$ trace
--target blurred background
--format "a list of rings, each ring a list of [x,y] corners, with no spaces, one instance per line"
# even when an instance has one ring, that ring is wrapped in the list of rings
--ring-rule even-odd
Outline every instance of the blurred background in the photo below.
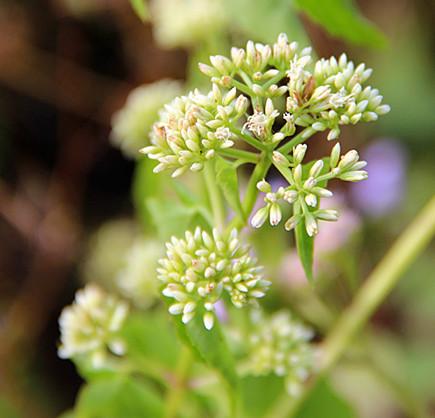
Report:
[[[434,4],[431,0],[358,0],[361,28],[345,15],[335,22],[334,15],[321,19],[308,6],[316,1],[272,0],[268,1],[232,0],[150,0],[145,9],[140,1],[114,0],[0,0],[0,417],[53,417],[72,406],[81,382],[72,362],[57,358],[59,313],[87,279],[102,280],[119,267],[104,247],[106,240],[116,242],[110,254],[118,255],[132,242],[134,210],[131,187],[136,165],[135,150],[142,144],[126,142],[119,111],[133,88],[165,79],[177,80],[167,98],[196,86],[207,85],[208,79],[197,70],[197,61],[208,62],[209,54],[228,53],[231,45],[244,46],[247,40],[272,43],[281,31],[304,46],[312,45],[318,57],[339,56],[344,50],[355,63],[363,61],[374,71],[369,83],[377,87],[393,111],[375,123],[343,129],[341,140],[346,149],[357,147],[368,162],[369,180],[337,192],[345,208],[340,230],[322,233],[316,247],[317,273],[332,278],[339,276],[337,264],[357,281],[367,276],[395,239],[435,192],[435,81],[433,74],[435,53]],[[386,372],[381,378],[363,367],[338,367],[332,378],[338,391],[355,406],[358,416],[404,417],[386,383],[398,374],[408,390],[435,412],[435,247],[433,243],[414,264],[373,320],[374,338],[373,362]],[[298,263],[291,251],[281,257],[276,273],[288,291],[288,298],[304,315],[309,307],[298,277]],[[345,288],[328,296],[339,311],[349,300]],[[151,107],[150,113],[155,117],[157,110]]]

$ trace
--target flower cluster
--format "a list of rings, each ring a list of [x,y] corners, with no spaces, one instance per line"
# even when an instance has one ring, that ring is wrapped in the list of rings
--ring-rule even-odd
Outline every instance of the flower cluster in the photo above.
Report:
[[[179,0],[153,0],[149,2],[150,11],[152,18],[154,35],[159,44],[166,48],[180,47],[189,47],[201,42],[206,38],[214,37],[225,28],[228,19],[220,0],[184,0],[180,2]]]
[[[186,96],[178,97],[169,105],[165,105],[165,110],[161,114],[160,120],[154,127],[154,131],[151,137],[152,146],[145,147],[140,151],[161,163],[154,169],[156,173],[166,169],[175,169],[173,177],[181,175],[189,168],[193,171],[199,171],[203,169],[204,163],[214,157],[216,151],[233,146],[235,137],[228,126],[232,124],[244,114],[247,108],[248,100],[242,95],[236,98],[236,89],[234,88],[222,95],[218,86],[213,84],[213,89],[208,95],[204,95],[195,90]]]
[[[290,85],[293,81],[290,75],[289,89],[289,97],[287,101],[287,110],[295,113],[295,124],[303,126],[310,126],[317,131],[322,131],[329,128],[328,140],[332,140],[338,137],[340,133],[339,125],[354,124],[360,121],[375,121],[381,115],[388,113],[391,108],[387,105],[382,105],[382,97],[377,89],[362,86],[372,74],[372,69],[366,69],[364,63],[359,64],[356,68],[352,61],[348,61],[346,54],[342,54],[338,61],[334,56],[327,60],[323,58],[316,62],[313,76],[309,75],[304,84],[305,95],[301,96],[290,89]]]
[[[382,104],[382,97],[377,89],[362,86],[371,75],[372,69],[365,69],[365,64],[361,64],[356,67],[344,54],[337,60],[334,56],[328,60],[322,59],[316,62],[313,74],[307,69],[313,60],[310,55],[311,47],[298,51],[298,42],[289,43],[285,34],[280,34],[276,43],[272,45],[254,44],[251,40],[247,44],[246,49],[236,48],[231,49],[231,59],[219,55],[210,57],[212,66],[204,64],[199,65],[200,70],[211,78],[211,81],[229,89],[234,86],[244,93],[257,98],[260,102],[264,98],[273,98],[282,96],[286,97],[286,112],[281,117],[286,121],[291,119],[294,124],[310,128],[306,135],[310,137],[314,132],[329,129],[328,140],[336,139],[340,133],[339,125],[354,124],[360,121],[372,121],[389,112],[390,107]],[[249,117],[259,122],[264,115],[261,109],[253,108],[254,114]],[[248,128],[258,136],[264,135],[264,131],[250,129],[248,124]],[[281,131],[283,139],[294,132],[289,133]],[[287,84],[281,85],[286,78]],[[275,134],[270,130],[270,135]]]
[[[158,259],[163,256],[162,243],[140,237],[137,237],[125,255],[125,267],[118,272],[116,278],[116,282],[123,295],[134,301],[137,306],[141,308],[147,308],[156,300],[157,294],[157,284],[155,280],[155,272],[158,265]]]
[[[182,323],[188,323],[194,316],[197,311],[203,312],[203,319],[206,329],[212,329],[214,322],[214,304],[221,299],[223,290],[228,293],[232,302],[236,307],[240,308],[249,303],[256,303],[256,299],[264,296],[270,284],[261,273],[262,267],[256,266],[256,260],[249,255],[250,245],[239,245],[237,230],[233,230],[228,237],[222,236],[216,228],[211,235],[197,227],[194,233],[186,232],[184,240],[173,237],[170,243],[167,243],[167,258],[160,260],[159,277],[165,286],[162,292],[164,296],[175,299],[176,303],[170,306],[169,311],[172,315],[183,314]]]
[[[270,185],[264,180],[257,183],[257,189],[266,194],[264,200],[267,204],[256,213],[251,221],[251,225],[256,228],[261,227],[268,217],[272,226],[279,224],[282,218],[282,212],[278,202],[281,198],[294,206],[293,215],[285,222],[285,227],[288,231],[292,229],[304,218],[306,230],[309,236],[317,235],[318,229],[317,220],[334,221],[338,220],[338,212],[331,209],[317,209],[320,198],[333,196],[332,192],[322,185],[331,179],[336,178],[346,181],[357,182],[367,178],[367,172],[361,169],[366,166],[366,161],[359,161],[358,151],[352,150],[340,157],[341,150],[339,142],[332,149],[328,163],[329,167],[325,166],[324,160],[318,160],[312,164],[309,170],[304,171],[302,163],[307,149],[307,144],[300,144],[293,149],[293,157],[292,162],[285,156],[277,151],[273,152],[273,160],[278,169],[282,172],[289,183],[288,188],[280,187],[277,192],[272,192]]]
[[[85,288],[78,291],[73,304],[64,308],[59,319],[61,334],[61,344],[58,351],[59,358],[70,358],[78,356],[89,356],[94,368],[100,368],[104,363],[109,353],[123,356],[127,347],[118,334],[124,323],[128,313],[128,306],[126,302],[119,300],[116,296],[106,293],[95,284],[88,284]]]
[[[149,143],[148,134],[157,118],[159,109],[165,104],[169,102],[176,96],[180,94],[182,89],[181,85],[178,81],[164,79],[152,84],[140,86],[131,91],[123,108],[116,112],[112,118],[112,130],[110,137],[112,144],[120,148],[124,155],[131,158],[136,157],[138,149],[145,146]]]
[[[276,375],[284,377],[287,393],[293,397],[300,395],[303,382],[307,379],[314,365],[314,348],[309,342],[313,336],[313,332],[308,328],[292,318],[289,312],[283,311],[273,314],[270,318],[266,318],[258,311],[253,311],[252,318],[253,329],[250,333],[248,341],[251,372],[256,375],[266,375],[273,371]]]

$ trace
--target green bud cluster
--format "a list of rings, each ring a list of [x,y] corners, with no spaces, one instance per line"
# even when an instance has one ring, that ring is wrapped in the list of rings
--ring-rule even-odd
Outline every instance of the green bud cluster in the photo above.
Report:
[[[257,375],[266,375],[272,372],[279,376],[284,377],[287,393],[294,398],[300,394],[303,382],[307,379],[314,366],[314,346],[308,342],[314,337],[312,331],[291,317],[289,311],[280,311],[267,318],[258,311],[253,311],[252,318],[253,330],[249,333],[248,345],[251,373]]]
[[[261,273],[262,267],[256,266],[256,259],[249,257],[250,245],[240,245],[237,230],[233,230],[226,238],[215,229],[211,235],[197,227],[194,233],[187,231],[184,239],[171,238],[171,242],[166,244],[168,257],[159,261],[160,266],[158,279],[164,283],[162,294],[167,297],[175,299],[176,303],[170,306],[169,311],[172,315],[182,314],[182,323],[188,323],[198,311],[202,312],[204,324],[207,329],[212,329],[215,320],[214,305],[221,298],[223,292],[227,292],[236,308],[240,308],[247,304],[256,304],[258,298],[263,297],[268,289],[270,282],[265,280]]]
[[[307,144],[300,144],[294,147],[292,162],[284,155],[277,151],[273,152],[273,162],[289,182],[288,188],[280,187],[276,193],[272,192],[270,185],[264,180],[257,183],[257,189],[265,194],[266,206],[257,211],[251,221],[251,225],[256,228],[261,227],[269,217],[271,226],[279,224],[282,218],[282,212],[278,201],[283,200],[301,209],[286,221],[285,227],[288,231],[292,229],[304,218],[306,230],[309,236],[315,236],[318,231],[317,220],[337,221],[339,216],[337,211],[329,209],[318,209],[318,205],[321,198],[332,197],[333,193],[325,187],[320,186],[322,182],[335,178],[345,181],[357,182],[367,178],[367,172],[363,170],[367,163],[359,160],[358,152],[354,150],[347,152],[344,156],[340,156],[340,146],[338,142],[333,148],[326,167],[324,160],[318,160],[304,173],[302,164],[307,148]]]
[[[248,100],[241,94],[237,99],[235,87],[222,96],[218,86],[214,85],[212,91],[207,95],[202,95],[197,89],[186,96],[178,97],[161,112],[160,121],[154,125],[154,130],[151,136],[152,146],[145,147],[139,151],[148,155],[150,159],[155,159],[160,163],[154,168],[155,173],[168,169],[174,169],[172,176],[176,177],[182,174],[189,168],[194,172],[202,170],[205,162],[213,158],[216,151],[232,147],[234,143],[234,136],[228,126],[232,124],[245,113]]]
[[[74,303],[70,306],[65,307],[60,315],[59,322],[61,334],[60,338],[61,342],[58,352],[60,358],[72,358],[78,356],[89,357],[95,369],[103,366],[107,357],[110,353],[122,356],[126,350],[126,344],[118,334],[124,323],[129,309],[128,304],[112,294],[107,294],[95,284],[91,283],[77,292]]]

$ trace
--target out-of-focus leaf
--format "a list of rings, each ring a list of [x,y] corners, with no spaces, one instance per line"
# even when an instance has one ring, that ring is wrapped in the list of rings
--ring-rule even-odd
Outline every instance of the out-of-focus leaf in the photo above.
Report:
[[[128,349],[127,356],[131,359],[139,358],[143,357],[156,363],[169,367],[175,367],[177,360],[179,349],[179,345],[176,339],[166,312],[148,312],[141,313],[135,312],[130,313],[122,329],[121,333],[127,344]]]
[[[149,212],[153,222],[157,230],[157,234],[159,238],[166,241],[173,235],[179,237],[183,237],[186,230],[195,228],[198,225],[203,226],[208,224],[207,220],[199,213],[197,207],[185,206],[172,200],[156,197],[151,197],[146,200],[146,206]]]
[[[332,416],[335,418],[355,418],[357,417],[356,413],[348,402],[337,394],[329,385],[326,381],[322,380],[304,403],[300,411],[296,414],[296,418],[304,418],[308,417],[313,418],[323,418],[326,416]]]
[[[313,284],[314,280],[312,268],[313,261],[314,241],[314,237],[311,237],[307,234],[305,226],[305,220],[303,220],[297,224],[295,228],[295,237],[297,249],[301,263],[304,269],[306,275],[311,284]]]
[[[181,315],[174,315],[173,320],[177,334],[181,341],[191,349],[196,359],[217,371],[227,384],[228,393],[231,400],[232,407],[234,410],[237,406],[239,394],[239,381],[233,359],[219,323],[216,319],[214,325],[210,331],[206,329],[203,322],[203,312],[198,311],[192,320],[187,324],[183,324],[181,320]],[[165,298],[165,302],[169,307],[172,303],[172,299]]]
[[[93,382],[84,386],[80,391],[75,411],[75,416],[79,418],[92,418],[99,417],[112,418],[127,417],[131,418],[154,417],[161,417],[163,413],[163,401],[143,383],[131,377],[117,376],[117,377],[107,380]]]
[[[228,204],[241,219],[244,219],[245,215],[240,201],[239,194],[238,180],[237,175],[237,171],[233,168],[233,164],[227,161],[220,157],[218,157],[216,161],[216,169],[217,173],[216,180],[222,191]]]
[[[153,173],[153,168],[157,165],[155,161],[148,158],[143,158],[137,162],[132,184],[132,192],[135,211],[143,227],[147,232],[150,228],[150,215],[146,205],[146,199],[157,194],[161,188],[162,176]]]
[[[149,15],[148,8],[146,1],[147,0],[130,0],[131,5],[137,16],[144,22],[148,19]]]
[[[385,47],[387,43],[386,39],[382,32],[378,29],[359,12],[354,0],[293,0],[296,5],[314,21],[324,26],[331,35],[347,40],[358,45],[378,48]]]
[[[283,380],[271,372],[269,375],[263,376],[247,376],[241,379],[243,402],[243,410],[246,417],[262,416],[278,397],[282,394],[284,389]]]
[[[180,181],[176,179],[171,179],[171,184],[173,188],[181,202],[187,206],[194,206],[200,204],[200,202],[197,196],[184,184]]]
[[[230,17],[238,29],[245,33],[247,38],[251,39],[256,42],[267,43],[271,43],[275,42],[279,33],[285,32],[291,41],[296,40],[300,41],[304,46],[308,46],[308,38],[297,14],[294,10],[293,4],[288,0],[270,0],[266,1],[260,0],[240,0],[236,1],[230,0],[224,0],[223,4],[226,8]]]

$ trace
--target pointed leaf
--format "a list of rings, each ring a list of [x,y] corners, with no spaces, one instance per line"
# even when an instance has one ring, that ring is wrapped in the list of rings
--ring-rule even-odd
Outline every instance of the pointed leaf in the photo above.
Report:
[[[354,0],[293,0],[298,7],[310,17],[313,21],[322,25],[332,35],[341,38],[359,45],[377,48],[385,47],[387,43],[385,36],[368,20],[359,11]]]
[[[295,228],[295,237],[298,254],[300,259],[306,275],[311,284],[313,284],[314,280],[312,268],[313,261],[314,241],[314,237],[311,237],[307,234],[305,226],[305,220],[303,220],[297,224]]]

